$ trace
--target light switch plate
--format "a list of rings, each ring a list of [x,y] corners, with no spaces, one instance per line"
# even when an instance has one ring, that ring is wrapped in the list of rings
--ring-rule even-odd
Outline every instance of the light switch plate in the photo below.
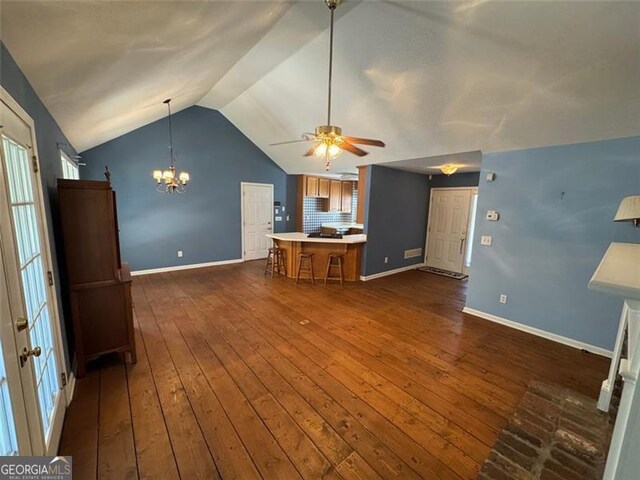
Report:
[[[492,242],[492,237],[490,236],[481,236],[481,245],[487,246],[491,246]]]

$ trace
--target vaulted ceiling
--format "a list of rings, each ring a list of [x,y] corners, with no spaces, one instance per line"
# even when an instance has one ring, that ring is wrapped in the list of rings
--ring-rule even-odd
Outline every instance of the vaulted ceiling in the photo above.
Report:
[[[353,171],[355,165],[410,160],[411,164],[434,165],[458,152],[507,150],[640,135],[640,2],[544,2],[475,0],[466,2],[416,1],[348,1],[339,8],[335,34],[334,103],[332,119],[348,135],[379,138],[388,143],[385,149],[368,148],[370,155],[361,159],[346,153],[333,162],[333,172]],[[196,104],[218,109],[288,173],[322,172],[322,160],[303,158],[304,144],[269,147],[270,143],[295,139],[326,121],[328,11],[321,1],[230,1],[226,2],[154,1],[101,2],[93,1],[2,1],[2,40],[73,144],[81,151],[165,116],[163,100],[171,96],[176,110]]]

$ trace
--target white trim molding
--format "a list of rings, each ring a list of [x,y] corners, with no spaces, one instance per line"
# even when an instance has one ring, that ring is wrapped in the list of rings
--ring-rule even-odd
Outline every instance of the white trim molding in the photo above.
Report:
[[[131,272],[131,275],[134,276],[166,272],[193,269],[224,265],[240,263],[243,263],[243,259],[231,259],[233,260],[228,260],[194,264],[165,267],[153,269],[141,270]]]
[[[612,351],[586,343],[533,327],[500,317],[495,315],[469,308],[465,306],[462,311],[468,314],[497,323],[547,339],[578,349],[584,350],[591,353],[611,358],[612,356]]]
[[[65,388],[65,391],[67,403],[67,408],[71,403],[74,397],[76,382],[76,377],[73,370],[68,373],[67,384]]]
[[[396,274],[426,266],[425,262],[403,267],[395,269],[382,272],[366,276],[360,276],[360,281],[367,281],[387,276]]]

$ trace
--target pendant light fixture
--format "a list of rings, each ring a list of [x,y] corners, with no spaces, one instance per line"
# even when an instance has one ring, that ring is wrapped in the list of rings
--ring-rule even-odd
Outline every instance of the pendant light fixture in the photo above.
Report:
[[[169,168],[163,171],[159,170],[153,170],[153,177],[156,181],[156,191],[164,193],[185,193],[187,189],[187,184],[190,179],[189,173],[182,171],[178,176],[175,167],[175,156],[173,151],[172,134],[171,111],[170,105],[171,99],[167,99],[163,103],[167,105],[168,111],[169,137]]]

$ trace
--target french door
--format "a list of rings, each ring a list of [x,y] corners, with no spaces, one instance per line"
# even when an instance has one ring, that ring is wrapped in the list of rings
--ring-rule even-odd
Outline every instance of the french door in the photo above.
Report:
[[[2,309],[2,319],[0,344],[2,349],[0,396],[0,445],[3,454],[51,455],[56,454],[66,405],[66,397],[61,385],[62,355],[56,300],[51,274],[51,259],[43,210],[42,191],[38,170],[36,146],[32,120],[4,91],[0,90],[0,249],[2,260],[2,274],[0,278]]]
[[[268,256],[268,250],[272,242],[266,235],[272,233],[273,221],[273,185],[269,184],[246,183],[242,181],[241,185],[242,197],[242,222],[243,260],[249,260],[265,258]]]

